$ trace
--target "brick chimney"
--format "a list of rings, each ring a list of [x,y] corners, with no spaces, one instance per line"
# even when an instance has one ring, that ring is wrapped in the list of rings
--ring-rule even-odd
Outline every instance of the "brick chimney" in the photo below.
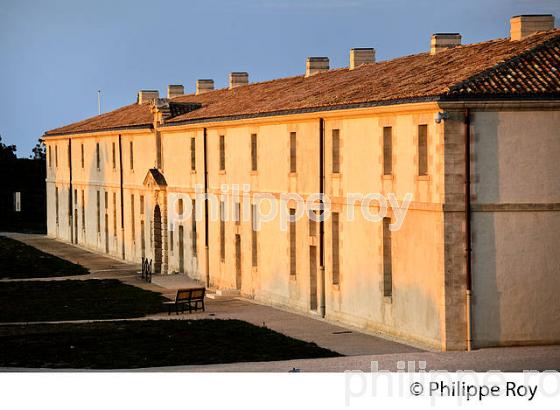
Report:
[[[232,89],[240,86],[247,85],[249,82],[249,74],[246,72],[231,72],[229,75],[229,89]]]
[[[305,77],[311,76],[321,72],[325,72],[329,70],[329,57],[308,57],[306,63],[306,72]]]
[[[458,33],[436,33],[431,36],[431,49],[430,54],[435,54],[441,51],[461,45],[461,35]]]
[[[350,51],[350,62],[349,66],[350,70],[352,70],[357,67],[363,64],[374,63],[375,61],[375,48],[352,48]]]
[[[137,95],[137,100],[138,104],[145,104],[159,98],[159,91],[155,90],[140,90]]]
[[[512,41],[520,40],[537,32],[549,30],[554,28],[555,20],[554,16],[550,14],[536,15],[521,15],[515,16],[510,19],[510,36]]]
[[[206,92],[214,90],[214,80],[212,79],[198,79],[196,82],[196,95],[202,94]]]
[[[173,98],[179,96],[184,95],[184,86],[182,85],[168,85],[167,92],[167,98]]]

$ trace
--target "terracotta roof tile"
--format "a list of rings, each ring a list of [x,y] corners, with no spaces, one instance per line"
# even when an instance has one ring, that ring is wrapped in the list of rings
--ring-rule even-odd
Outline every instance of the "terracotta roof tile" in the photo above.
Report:
[[[174,98],[173,102],[201,104],[200,108],[168,119],[166,123],[170,125],[182,122],[237,116],[247,116],[287,111],[375,103],[387,103],[426,98],[456,98],[478,96],[556,96],[560,98],[560,29],[534,34],[520,41],[502,39],[460,46],[432,55],[425,53],[364,65],[352,70],[346,68],[330,70],[310,77],[298,76],[257,83],[231,89],[222,89],[198,95],[187,95]],[[149,106],[128,107],[46,133],[74,132],[129,125],[147,124],[151,122]]]

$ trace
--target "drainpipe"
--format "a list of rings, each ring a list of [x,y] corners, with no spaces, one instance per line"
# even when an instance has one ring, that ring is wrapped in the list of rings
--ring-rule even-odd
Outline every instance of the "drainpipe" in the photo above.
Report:
[[[321,199],[321,218],[319,228],[319,255],[320,277],[320,313],[321,317],[325,317],[326,313],[326,303],[325,286],[326,282],[325,277],[324,250],[324,225],[323,208],[324,204],[323,200],[324,190],[324,162],[325,158],[324,147],[324,119],[320,117],[319,122],[319,191]]]
[[[209,238],[208,205],[208,179],[207,156],[207,129],[206,126],[203,130],[203,150],[204,178],[204,194],[205,216],[205,247],[206,283],[206,287],[209,288],[210,284],[209,254]]]
[[[467,107],[464,114],[465,118],[465,242],[466,276],[466,339],[467,351],[472,351],[472,321],[471,317],[472,311],[472,286],[471,263],[472,256],[471,235],[471,205],[470,201],[471,187],[471,162],[470,126],[471,124],[470,111]]]
[[[73,210],[74,206],[73,195],[73,190],[72,167],[72,163],[71,144],[71,140],[69,137],[68,142],[68,151],[69,173],[69,201],[68,218],[70,229],[70,235],[71,243],[74,243],[74,237]],[[77,236],[77,231],[76,234]]]
[[[122,248],[122,259],[125,260],[125,240],[124,217],[124,203],[123,180],[123,170],[122,147],[122,139],[120,133],[118,137],[119,155],[120,181],[120,196],[121,202],[120,206],[121,210],[121,226]]]

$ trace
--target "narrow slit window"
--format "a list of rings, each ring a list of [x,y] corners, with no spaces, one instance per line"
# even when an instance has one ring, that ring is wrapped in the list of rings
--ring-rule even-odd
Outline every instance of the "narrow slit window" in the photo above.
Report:
[[[55,167],[58,167],[58,146],[55,145]]]
[[[100,207],[100,191],[96,191],[96,201],[97,219],[97,233],[100,233],[101,229],[101,225],[100,218],[101,220],[100,212],[101,214]]]
[[[117,194],[115,193],[113,193],[113,233],[116,238],[117,235]]]
[[[338,129],[333,129],[332,132],[332,173],[340,173],[340,133]]]
[[[418,175],[424,176],[428,174],[428,142],[427,125],[419,125],[418,128]]]
[[[196,214],[196,203],[195,199],[192,199],[191,202],[192,210],[191,215],[191,219],[192,247],[192,252],[193,256],[197,256],[197,235]]]
[[[383,294],[388,297],[392,296],[392,266],[391,233],[390,229],[391,219],[389,218],[383,218]]]
[[[191,140],[190,150],[191,156],[191,171],[196,171],[196,141],[194,137],[192,137]]]
[[[219,138],[219,161],[220,171],[225,171],[225,139],[224,135],[220,135]]]
[[[296,243],[296,228],[295,213],[295,209],[290,209],[289,212],[290,217],[289,224],[289,245],[290,273],[291,277],[295,277],[297,272],[297,259],[296,250],[297,252]]]
[[[253,171],[257,171],[257,134],[251,134],[251,170]]]
[[[96,143],[96,165],[98,170],[100,170],[100,148],[99,143]]]
[[[293,173],[297,172],[297,162],[296,137],[296,133],[291,131],[290,136],[290,172]]]
[[[84,145],[82,142],[81,147],[81,168],[83,169],[85,167],[84,150]]]
[[[112,168],[115,169],[116,169],[116,145],[113,141],[112,146]]]
[[[339,241],[339,212],[333,212],[331,216],[332,222],[332,281],[333,285],[338,285],[340,281],[340,270]]]
[[[131,210],[131,233],[133,242],[135,242],[136,238],[135,237],[135,199],[134,194],[131,194],[130,200]]]
[[[81,215],[82,219],[81,221],[82,231],[86,232],[85,231],[85,192],[83,189],[81,192],[81,204],[82,202]]]
[[[223,263],[225,260],[225,206],[224,201],[220,202],[220,258]]]
[[[59,190],[57,186],[55,189],[55,204],[56,220],[56,224],[60,223],[59,222]]]
[[[256,204],[253,204],[251,209],[252,231],[252,266],[254,267],[258,266],[258,260],[257,233],[257,206]]]
[[[392,127],[383,127],[383,167],[384,175],[392,175]]]
[[[139,211],[140,215],[143,215],[144,213],[144,195],[140,195],[139,200],[140,201],[139,208],[140,208]]]
[[[133,141],[130,141],[130,169],[133,170],[134,168],[134,152]]]

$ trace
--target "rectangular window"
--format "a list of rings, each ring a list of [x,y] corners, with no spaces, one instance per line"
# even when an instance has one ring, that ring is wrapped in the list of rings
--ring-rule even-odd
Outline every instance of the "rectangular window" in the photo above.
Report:
[[[49,146],[48,149],[48,166],[51,167],[52,167],[52,153],[51,146]]]
[[[55,144],[55,167],[58,167],[58,148]]]
[[[117,195],[114,191],[113,196],[113,233],[116,238],[117,235]]]
[[[392,296],[392,262],[391,239],[391,233],[390,229],[391,219],[389,218],[383,218],[383,292],[384,296]]]
[[[428,145],[427,125],[419,125],[418,128],[418,173],[421,177],[428,174]]]
[[[194,137],[191,137],[191,171],[196,171],[196,141]]]
[[[308,220],[309,226],[309,236],[311,236],[313,237],[317,235],[317,224],[314,218],[315,218],[316,215],[314,211],[313,210],[309,210]]]
[[[340,134],[338,129],[333,129],[332,132],[332,172],[335,173],[339,173],[340,171]]]
[[[131,202],[131,233],[133,242],[135,242],[136,238],[135,237],[135,201],[134,194],[131,194],[130,200]]]
[[[290,172],[293,173],[297,172],[297,167],[296,146],[296,133],[291,131],[290,136]]]
[[[383,169],[384,175],[392,175],[392,127],[384,127],[383,130]]]
[[[332,224],[332,281],[333,285],[338,285],[340,281],[340,267],[339,244],[339,212],[333,212],[331,216]]]
[[[133,170],[134,168],[134,156],[133,141],[130,141],[130,169]]]
[[[116,169],[116,145],[114,141],[112,144],[112,168],[115,169]]]
[[[235,216],[234,214],[235,225],[240,225],[241,219],[240,204],[241,203],[237,202],[235,204]]]
[[[101,229],[100,222],[101,217],[100,214],[100,191],[96,191],[96,195],[97,215],[97,233],[100,233]]]
[[[85,192],[86,191],[82,190],[81,195],[81,201],[82,205],[81,209],[82,213],[82,218],[81,223],[82,227],[82,231],[85,231]]]
[[[83,169],[85,166],[84,149],[84,145],[82,142],[81,147],[81,168]]]
[[[98,170],[100,170],[100,148],[99,143],[96,143],[96,165]]]
[[[140,210],[139,208],[140,215],[143,215],[144,213],[144,196],[142,195],[140,195],[140,200],[139,198],[140,204]]]
[[[220,258],[223,263],[225,260],[225,204],[222,200],[222,202],[220,202]]]
[[[290,243],[289,248],[290,270],[290,275],[295,278],[296,274],[297,263],[296,256],[296,232],[295,209],[290,209],[289,212],[290,217],[289,222],[289,241]]]
[[[192,254],[193,256],[197,256],[197,236],[196,215],[196,203],[195,199],[192,199],[191,202],[192,211],[191,214],[191,232],[192,236],[191,240],[192,244]]]
[[[57,225],[59,222],[59,191],[57,186],[55,189],[55,201],[56,223]]]
[[[253,171],[257,171],[257,134],[251,134],[251,170]]]
[[[76,208],[78,205],[78,192],[76,188],[74,191],[74,204]]]
[[[224,135],[220,135],[219,138],[219,161],[220,171],[225,171],[225,139]]]
[[[174,239],[173,230],[170,230],[169,233],[170,237],[169,244],[170,248],[170,252],[173,252],[174,248]]]
[[[253,204],[251,209],[252,231],[252,266],[254,267],[258,266],[258,254],[257,233],[257,226],[258,222],[256,218],[258,217],[257,210],[257,205]]]
[[[108,197],[108,193],[106,190],[104,193],[104,203],[106,213],[108,209],[108,201],[109,203]]]

